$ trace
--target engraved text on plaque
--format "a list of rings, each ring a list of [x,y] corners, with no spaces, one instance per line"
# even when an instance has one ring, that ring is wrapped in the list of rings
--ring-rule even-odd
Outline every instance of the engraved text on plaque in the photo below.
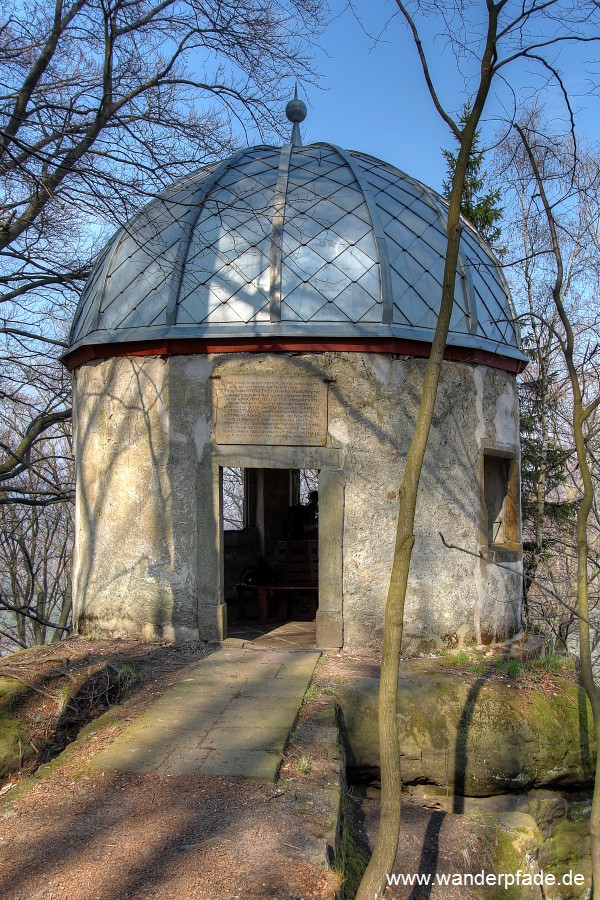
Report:
[[[293,446],[325,446],[327,436],[327,386],[321,379],[257,376],[226,376],[215,382],[216,396],[215,437],[218,444],[247,444]]]

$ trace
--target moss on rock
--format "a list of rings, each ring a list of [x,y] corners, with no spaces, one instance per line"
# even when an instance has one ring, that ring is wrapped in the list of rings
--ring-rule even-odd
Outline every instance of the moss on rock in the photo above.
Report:
[[[533,884],[516,883],[516,873],[520,871],[524,875],[528,875],[532,881],[537,869],[534,860],[542,837],[533,816],[519,812],[505,812],[498,814],[488,821],[494,840],[494,845],[490,855],[491,859],[490,874],[515,876],[515,883],[487,887],[485,892],[486,900],[540,900],[540,887]]]
[[[32,755],[32,749],[29,743],[29,737],[21,728],[15,715],[10,712],[28,691],[28,687],[13,679],[4,677],[0,679],[0,780],[19,770],[24,762]]]
[[[431,660],[403,662],[398,707],[398,719],[403,757],[403,780],[405,784],[432,784],[460,795],[477,797],[548,787],[558,788],[586,786],[592,784],[595,748],[591,739],[592,729],[590,708],[576,684],[558,679],[556,692],[550,695],[530,689],[517,690],[513,682],[492,677],[488,671],[475,678],[444,671]],[[334,687],[342,709],[350,747],[349,764],[363,770],[377,770],[379,761],[377,718],[378,678],[358,677]]]
[[[558,883],[552,890],[548,889],[547,896],[549,900],[585,897],[591,883],[591,860],[589,820],[570,816],[556,822],[551,836],[541,845],[538,857],[540,867],[555,874]],[[570,884],[562,884],[562,878],[569,872],[584,876],[584,885],[580,887]]]

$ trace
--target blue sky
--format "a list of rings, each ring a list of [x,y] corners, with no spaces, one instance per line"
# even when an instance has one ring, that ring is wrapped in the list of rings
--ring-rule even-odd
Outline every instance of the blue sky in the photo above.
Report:
[[[396,7],[390,0],[379,0],[357,4],[365,30],[372,36],[382,35],[375,45],[349,10],[342,12],[344,0],[332,0],[331,7],[338,15],[327,29],[321,41],[323,49],[317,52],[315,66],[323,77],[319,87],[304,85],[300,92],[308,104],[308,116],[302,128],[304,142],[326,141],[370,153],[394,165],[439,190],[445,175],[445,164],[439,148],[454,146],[450,132],[435,110],[426,88],[415,49],[408,31],[397,16],[385,32],[381,32]],[[600,46],[586,45],[583,49],[563,50],[557,61],[578,110],[578,126],[593,141],[600,141],[600,105],[597,92],[589,96],[584,60],[600,56]],[[453,56],[440,39],[435,40],[435,23],[430,21],[423,27],[422,36],[430,52],[431,66],[437,88],[451,113],[460,108],[465,97],[464,83]],[[540,90],[541,80],[519,63],[505,70],[520,98]],[[512,100],[506,87],[498,83],[498,91],[487,108],[491,120],[503,117]],[[564,109],[555,91],[549,95],[547,108],[553,120],[564,117]],[[490,141],[497,130],[498,122],[490,121],[482,135]]]

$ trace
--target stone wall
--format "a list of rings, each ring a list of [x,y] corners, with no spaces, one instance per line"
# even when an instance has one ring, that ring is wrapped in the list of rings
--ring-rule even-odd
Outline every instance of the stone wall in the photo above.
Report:
[[[75,595],[74,622],[81,633],[89,635],[108,633],[117,636],[137,635],[149,639],[198,637],[193,597],[186,596],[177,559],[176,537],[183,514],[181,499],[196,493],[188,489],[182,496],[169,463],[170,453],[168,364],[159,358],[143,359],[119,359],[89,364],[75,373],[74,388],[76,481],[76,543],[73,578]]]
[[[319,646],[379,649],[398,510],[398,486],[415,419],[425,361],[373,354],[333,353],[242,354],[123,358],[85,364],[75,372],[77,491],[77,545],[74,584],[76,624],[83,633],[139,634],[148,637],[219,639],[225,632],[222,537],[219,525],[219,467],[225,465],[261,468],[319,468],[320,501],[320,593],[317,625]],[[518,421],[515,376],[486,367],[445,362],[421,483],[404,640],[408,652],[425,652],[437,646],[502,639],[520,628],[521,560],[519,545],[489,545],[483,497],[483,454],[518,457]],[[214,396],[218,380],[233,375],[326,379],[328,385],[327,438],[325,446],[218,445],[214,440]],[[461,549],[445,548],[440,535]]]

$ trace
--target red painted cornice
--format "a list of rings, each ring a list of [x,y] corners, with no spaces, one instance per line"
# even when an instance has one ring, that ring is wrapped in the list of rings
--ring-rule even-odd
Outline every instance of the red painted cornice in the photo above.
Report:
[[[394,338],[320,339],[308,338],[236,338],[224,339],[202,338],[153,340],[107,344],[85,345],[65,354],[61,359],[70,372],[87,362],[118,357],[168,356],[203,354],[248,353],[325,352],[355,352],[389,354],[396,356],[428,358],[431,344],[423,342]],[[453,361],[479,364],[517,374],[527,365],[522,361],[483,350],[448,345],[443,358]]]

